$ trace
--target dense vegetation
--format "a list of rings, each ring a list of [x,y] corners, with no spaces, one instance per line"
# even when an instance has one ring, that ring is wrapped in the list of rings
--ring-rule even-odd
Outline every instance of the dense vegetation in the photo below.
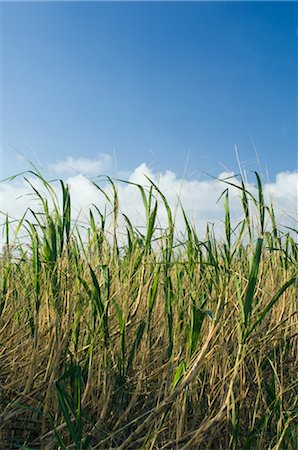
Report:
[[[116,185],[109,179],[113,193],[110,197],[98,186],[111,208],[108,214],[92,206],[83,238],[79,227],[71,220],[71,199],[69,189],[61,180],[59,193],[37,172],[30,174],[43,182],[45,195],[31,187],[40,204],[36,211],[28,210],[17,225],[7,218],[4,227],[6,246],[0,264],[0,435],[1,449],[153,449],[297,449],[298,399],[297,366],[297,274],[298,252],[294,231],[277,226],[272,206],[265,205],[260,177],[256,174],[256,195],[252,195],[241,180],[235,187],[243,206],[243,220],[232,229],[229,204],[229,179],[223,187],[223,214],[225,237],[220,240],[209,226],[201,240],[181,207],[185,223],[185,238],[177,237],[172,212],[165,197],[156,185],[148,180],[150,188],[138,187],[146,215],[146,230],[137,229],[124,214],[126,237],[120,239],[117,229],[120,214]],[[159,207],[167,209],[167,223],[162,229],[156,220]],[[23,241],[18,237],[25,234],[27,238]]]

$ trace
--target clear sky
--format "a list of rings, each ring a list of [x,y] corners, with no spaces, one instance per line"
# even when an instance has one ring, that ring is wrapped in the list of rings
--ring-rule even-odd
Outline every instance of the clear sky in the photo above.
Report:
[[[15,147],[32,159],[30,145],[44,166],[72,157],[72,161],[81,158],[95,159],[99,153],[116,154],[117,168],[128,173],[144,162],[161,171],[168,169],[182,176],[189,153],[188,173],[201,176],[204,171],[217,174],[222,170],[220,163],[237,172],[234,149],[236,143],[242,161],[251,160],[255,155],[250,136],[252,136],[263,164],[267,164],[271,177],[282,171],[297,169],[297,3],[285,2],[134,2],[129,3],[87,2],[13,2],[1,3],[1,99],[2,169],[7,175],[21,168],[15,165]],[[247,170],[256,170],[256,165],[246,164]]]

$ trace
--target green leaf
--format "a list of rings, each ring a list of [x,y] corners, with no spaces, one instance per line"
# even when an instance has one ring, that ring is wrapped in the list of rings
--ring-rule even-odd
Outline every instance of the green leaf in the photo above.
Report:
[[[272,298],[270,301],[262,311],[259,315],[257,319],[245,335],[246,339],[252,332],[260,323],[278,300],[285,291],[297,280],[297,276],[295,275],[282,286]]]
[[[186,370],[186,365],[184,361],[181,361],[176,371],[173,381],[172,386],[172,390],[176,389],[175,388],[180,382],[181,381]]]
[[[251,266],[248,284],[245,296],[243,311],[244,311],[244,323],[245,327],[247,327],[252,308],[255,292],[257,286],[259,269],[262,251],[263,238],[258,238],[255,250],[252,261]]]

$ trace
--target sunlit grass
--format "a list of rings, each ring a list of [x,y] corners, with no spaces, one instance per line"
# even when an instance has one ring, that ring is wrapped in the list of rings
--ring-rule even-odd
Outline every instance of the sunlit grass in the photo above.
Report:
[[[260,177],[256,174],[257,196],[247,191],[243,180],[237,186],[243,208],[243,220],[232,229],[229,199],[229,180],[223,193],[224,239],[217,238],[210,226],[201,240],[181,204],[185,225],[185,239],[176,238],[172,209],[158,186],[148,179],[149,189],[136,185],[143,202],[146,230],[137,229],[127,215],[123,214],[126,237],[119,238],[118,225],[121,214],[116,186],[110,178],[111,197],[96,184],[111,208],[109,214],[94,207],[89,212],[89,222],[83,236],[79,226],[72,221],[70,189],[60,180],[60,199],[55,189],[37,172],[31,172],[43,185],[49,197],[45,197],[27,180],[41,207],[27,212],[14,228],[7,217],[3,227],[6,245],[1,261],[0,326],[0,448],[88,449],[193,449],[197,448],[232,449],[297,449],[298,392],[297,373],[297,281],[298,247],[292,233],[277,227],[273,206],[265,204]],[[167,221],[161,230],[157,219],[159,206],[166,209]],[[29,237],[23,243],[19,237],[22,232]]]

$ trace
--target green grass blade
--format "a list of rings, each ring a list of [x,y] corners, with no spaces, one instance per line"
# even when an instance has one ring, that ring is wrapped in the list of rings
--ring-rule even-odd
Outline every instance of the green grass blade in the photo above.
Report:
[[[264,233],[265,217],[265,206],[263,193],[263,189],[260,177],[258,173],[256,172],[255,171],[256,180],[257,178],[258,197],[259,216],[261,228],[261,232],[262,234]]]
[[[257,242],[251,265],[248,284],[245,296],[243,309],[244,311],[244,322],[245,328],[247,327],[252,309],[253,302],[256,289],[258,280],[258,276],[260,265],[262,252],[263,238],[258,238]]]
[[[55,385],[59,404],[62,413],[65,420],[67,424],[67,428],[71,438],[74,445],[77,450],[80,450],[80,442],[77,435],[75,428],[72,422],[72,419],[70,413],[70,409],[69,400],[67,395],[60,385],[57,381]]]
[[[284,283],[274,296],[272,298],[266,306],[259,315],[257,319],[245,335],[246,339],[261,322],[272,308],[279,299],[288,288],[297,281],[297,277],[296,275],[291,278],[291,279]]]

